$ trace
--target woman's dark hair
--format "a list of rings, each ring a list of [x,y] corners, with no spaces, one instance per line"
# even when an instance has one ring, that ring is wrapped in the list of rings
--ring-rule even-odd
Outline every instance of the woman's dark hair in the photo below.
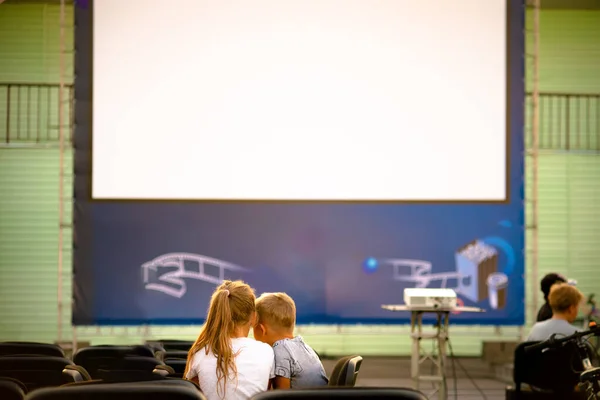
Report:
[[[548,302],[548,296],[553,285],[557,283],[566,283],[567,281],[562,275],[555,273],[550,273],[545,276],[541,281],[541,291],[543,292],[545,301]]]

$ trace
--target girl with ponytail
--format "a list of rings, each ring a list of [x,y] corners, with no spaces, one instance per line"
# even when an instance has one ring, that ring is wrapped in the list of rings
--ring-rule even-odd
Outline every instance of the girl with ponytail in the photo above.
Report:
[[[248,334],[256,319],[254,290],[242,281],[224,281],[215,291],[211,298],[206,320],[197,339],[188,354],[184,377],[198,383],[208,400],[244,400],[268,389],[270,379],[274,378],[274,354],[272,348],[267,344],[248,338]]]

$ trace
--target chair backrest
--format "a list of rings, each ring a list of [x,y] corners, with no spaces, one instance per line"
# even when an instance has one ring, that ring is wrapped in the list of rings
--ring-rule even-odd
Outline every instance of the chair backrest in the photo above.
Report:
[[[65,357],[64,350],[57,345],[53,344],[30,342],[0,342],[0,356],[13,355],[40,355],[58,357]]]
[[[354,387],[363,358],[360,356],[346,356],[337,361],[331,374],[329,381],[329,386],[342,387]]]
[[[155,357],[160,360],[164,361],[167,359],[174,359],[187,360],[188,356],[188,352],[187,351],[177,350],[163,351],[165,350],[160,350],[155,352]]]
[[[133,382],[154,381],[163,380],[167,374],[163,375],[152,372],[154,371],[132,370],[97,370],[96,378],[101,380],[106,383],[122,383]]]
[[[526,347],[539,342],[523,342],[518,345],[515,350],[513,376],[516,390],[519,390],[521,384],[525,383],[536,387],[537,388],[549,390],[559,393],[569,393],[573,392],[579,380],[579,374],[574,371],[582,370],[581,362],[576,362],[578,355],[577,349],[573,346],[567,344],[563,347],[554,349],[541,350],[525,353]]]
[[[137,385],[147,384],[152,385],[167,385],[184,386],[188,387],[193,388],[200,391],[200,387],[195,383],[191,381],[182,379],[170,378],[162,378],[160,376],[158,380],[143,380],[134,383]],[[133,382],[118,382],[116,381],[108,382],[101,380],[92,380],[88,381],[76,382],[63,385],[64,386],[96,385],[101,384],[127,385]]]
[[[28,391],[41,387],[58,386],[68,381],[63,374],[64,369],[68,366],[74,365],[71,361],[64,358],[43,356],[4,356],[0,358],[0,376],[13,378],[20,381],[27,387]]]
[[[95,358],[102,357],[106,358],[110,357],[115,358],[120,358],[128,356],[154,357],[154,351],[148,346],[121,346],[102,345],[98,346],[93,346],[82,348],[75,353],[73,360],[77,365],[83,365],[82,363],[88,358]]]
[[[87,370],[92,378],[98,378],[98,370],[135,370],[152,371],[156,365],[163,365],[163,363],[155,358],[152,350],[146,346],[127,347],[115,346],[100,346],[96,347],[90,347],[79,350],[74,357],[74,362]]]
[[[159,365],[164,365],[162,362],[154,358],[146,357],[125,357],[120,359],[114,358],[104,358],[88,359],[85,367],[88,371],[92,379],[105,379],[107,373],[114,373],[117,371],[138,371],[144,373],[150,373]]]
[[[194,342],[192,341],[176,340],[167,339],[159,341],[165,351],[183,351],[188,352],[191,348]]]
[[[422,393],[416,390],[400,388],[378,388],[360,387],[356,388],[342,387],[322,387],[324,388],[292,390],[277,390],[265,392],[254,396],[251,400],[283,400],[287,399],[302,400],[314,400],[338,398],[340,399],[357,398],[373,400],[427,400],[427,397]]]
[[[40,389],[27,395],[26,400],[80,400],[84,398],[87,400],[103,400],[107,399],[116,400],[206,400],[200,391],[185,385],[177,384],[126,383],[124,384],[72,385],[49,389]]]
[[[75,365],[67,365],[63,370],[62,374],[67,382],[75,382],[91,380],[92,379],[88,372],[83,367]]]
[[[184,373],[185,368],[186,366],[187,360],[181,359],[176,359],[168,358],[164,360],[165,364],[173,369],[175,373]]]
[[[188,356],[188,351],[176,350],[167,350],[169,351],[165,351],[165,359],[180,359],[187,360]]]
[[[160,351],[164,351],[164,348],[162,347],[162,343],[161,343],[157,341],[147,341],[146,340],[145,345],[149,347],[155,352]]]
[[[25,385],[21,382],[15,379],[4,377],[0,377],[0,399],[5,400],[20,400],[24,399],[27,389]]]

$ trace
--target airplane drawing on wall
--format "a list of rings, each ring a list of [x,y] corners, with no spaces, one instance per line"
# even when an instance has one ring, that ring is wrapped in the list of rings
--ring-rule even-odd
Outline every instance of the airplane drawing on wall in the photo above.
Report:
[[[187,290],[186,279],[191,279],[198,280],[218,285],[222,283],[225,279],[225,272],[250,272],[246,268],[221,260],[199,254],[189,253],[169,253],[157,257],[141,265],[143,276],[143,280],[146,290],[152,290],[161,292],[172,297],[181,298],[186,294]],[[210,269],[216,270],[217,274],[212,274],[206,269]]]

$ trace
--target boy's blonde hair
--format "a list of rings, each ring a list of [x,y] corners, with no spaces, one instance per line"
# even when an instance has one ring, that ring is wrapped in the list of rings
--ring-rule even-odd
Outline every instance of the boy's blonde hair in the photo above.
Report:
[[[296,308],[294,300],[288,295],[285,293],[280,292],[276,293],[263,293],[256,301],[256,311],[258,316],[259,322],[264,322],[276,328],[289,330],[293,330],[295,326],[296,316]]]
[[[566,283],[557,283],[551,287],[548,299],[551,309],[555,312],[561,313],[566,311],[573,306],[579,306],[583,299],[583,294],[575,287]]]

